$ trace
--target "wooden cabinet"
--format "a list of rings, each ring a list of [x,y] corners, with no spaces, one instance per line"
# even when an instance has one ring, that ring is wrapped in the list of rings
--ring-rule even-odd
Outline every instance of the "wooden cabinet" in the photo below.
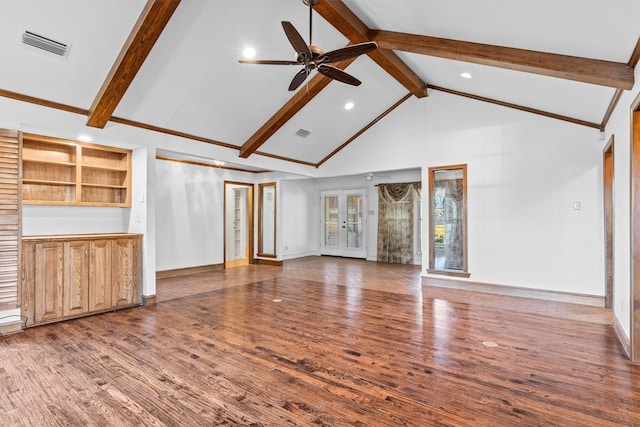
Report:
[[[140,257],[135,256],[139,250],[136,248],[137,242],[130,239],[115,239],[113,242],[113,249],[114,265],[112,283],[112,300],[113,306],[124,306],[132,304],[136,297],[137,288],[136,284],[140,281],[139,273],[140,269],[139,267]]]
[[[89,242],[85,241],[63,242],[64,258],[64,270],[61,269],[64,283],[63,292],[64,297],[63,312],[63,316],[73,316],[82,314],[86,314],[89,310],[89,302],[87,293],[88,289],[88,279],[87,258]]]
[[[34,259],[35,259],[34,290],[35,307],[34,320],[39,323],[49,321],[63,316],[63,244],[60,242],[41,242],[34,245],[35,254]]]
[[[112,276],[112,268],[118,268],[117,263],[112,264],[112,241],[107,239],[91,241],[88,282],[90,311],[104,310],[112,307],[112,289],[113,285]]]
[[[99,312],[141,304],[141,234],[110,234],[105,235],[33,236],[23,238],[22,281],[22,306],[23,314],[26,318],[26,327]]]
[[[131,151],[127,150],[90,144],[83,144],[72,141],[24,133],[23,138],[22,163],[23,172],[22,187],[22,200],[26,204],[67,205],[111,206],[126,207],[131,206]]]

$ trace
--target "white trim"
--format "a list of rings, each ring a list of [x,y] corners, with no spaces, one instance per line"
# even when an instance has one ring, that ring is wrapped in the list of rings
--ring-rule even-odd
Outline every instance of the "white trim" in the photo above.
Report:
[[[561,302],[585,305],[604,308],[604,297],[595,295],[579,294],[540,289],[475,282],[441,277],[422,276],[422,284],[426,286],[431,286],[472,291],[501,295],[540,299]]]

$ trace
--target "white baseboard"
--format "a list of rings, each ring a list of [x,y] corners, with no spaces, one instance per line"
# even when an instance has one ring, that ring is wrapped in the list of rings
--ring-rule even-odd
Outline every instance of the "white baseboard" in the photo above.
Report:
[[[585,305],[604,308],[604,297],[591,295],[570,293],[557,291],[503,285],[462,280],[450,278],[427,276],[422,276],[422,285],[450,288],[452,289],[467,290],[502,295],[539,299]]]
[[[305,257],[312,256],[319,256],[321,255],[319,251],[306,251],[304,252],[290,253],[286,254],[283,256],[283,260],[287,260]]]
[[[630,337],[628,337],[624,329],[620,323],[618,318],[614,314],[613,319],[613,328],[617,338],[623,350],[626,354],[627,358],[631,359],[631,346]]]

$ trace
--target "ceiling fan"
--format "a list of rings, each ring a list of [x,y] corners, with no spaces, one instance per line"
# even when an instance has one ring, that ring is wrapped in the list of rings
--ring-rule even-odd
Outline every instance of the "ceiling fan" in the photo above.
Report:
[[[327,52],[312,44],[312,22],[313,8],[320,0],[302,0],[304,4],[309,6],[309,44],[306,43],[301,35],[289,21],[280,22],[289,41],[296,53],[296,60],[240,60],[239,63],[274,65],[302,65],[303,67],[294,77],[289,86],[289,91],[294,91],[304,82],[312,70],[316,69],[325,76],[347,84],[357,86],[361,84],[360,80],[338,68],[329,64],[356,57],[376,49],[378,45],[374,42],[368,42],[352,45]]]

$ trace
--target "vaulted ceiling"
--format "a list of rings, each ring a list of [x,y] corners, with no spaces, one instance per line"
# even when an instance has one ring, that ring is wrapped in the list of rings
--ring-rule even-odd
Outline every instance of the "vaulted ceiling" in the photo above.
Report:
[[[0,49],[4,63],[0,70],[0,95],[86,116],[86,125],[96,128],[115,125],[140,128],[217,145],[228,149],[228,160],[265,156],[319,168],[353,140],[364,136],[371,126],[382,126],[399,105],[413,97],[429,103],[432,90],[494,103],[597,129],[603,128],[620,94],[634,85],[634,69],[640,57],[640,3],[636,0],[599,1],[569,0],[512,1],[500,0],[443,2],[430,0],[320,0],[313,12],[313,43],[328,51],[354,43],[375,41],[380,48],[356,59],[336,64],[363,82],[357,87],[337,82],[314,72],[296,92],[286,90],[299,66],[248,65],[239,63],[246,46],[252,46],[260,59],[295,60],[295,54],[280,24],[289,20],[307,41],[309,34],[309,10],[302,0],[108,0],[0,0]],[[42,52],[20,42],[26,30],[70,46],[66,58]],[[295,135],[300,128],[310,133],[305,137]],[[350,111],[343,108],[348,101],[355,105]],[[470,73],[471,79],[461,77],[461,73]]]

